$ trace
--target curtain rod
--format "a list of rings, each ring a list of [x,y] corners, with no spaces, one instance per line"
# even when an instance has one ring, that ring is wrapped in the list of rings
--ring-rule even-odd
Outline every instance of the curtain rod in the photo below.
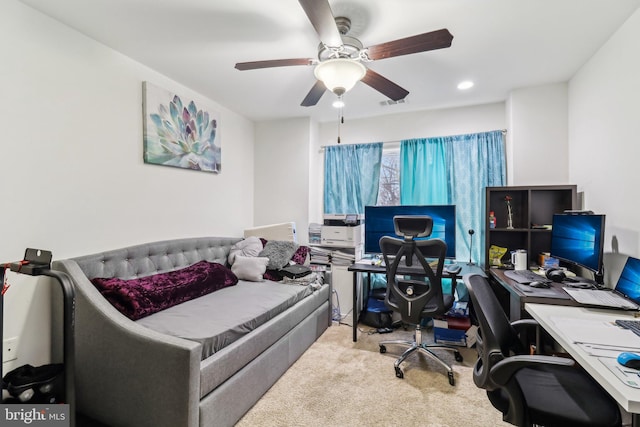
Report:
[[[393,144],[397,144],[401,142],[401,140],[396,140],[398,141],[390,141],[382,142],[383,145]],[[501,131],[504,136],[507,132],[507,129],[501,129]],[[320,145],[320,150],[324,150],[328,145],[322,145],[321,147]],[[335,145],[331,145],[329,146],[333,146]],[[477,132],[480,133],[482,132]]]

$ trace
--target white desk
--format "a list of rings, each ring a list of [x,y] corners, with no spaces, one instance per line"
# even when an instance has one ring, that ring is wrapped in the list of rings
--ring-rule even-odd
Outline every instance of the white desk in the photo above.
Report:
[[[596,309],[581,307],[558,306],[554,305],[526,303],[524,308],[600,385],[628,412],[632,414],[633,426],[640,426],[640,388],[636,388],[626,385],[609,370],[597,357],[593,356],[576,344],[578,331],[572,335],[571,331],[567,331],[568,327],[560,327],[554,320],[565,319],[588,321],[600,320],[606,322],[611,322],[617,319],[633,319],[633,314],[624,311]],[[619,343],[623,347],[626,343]]]

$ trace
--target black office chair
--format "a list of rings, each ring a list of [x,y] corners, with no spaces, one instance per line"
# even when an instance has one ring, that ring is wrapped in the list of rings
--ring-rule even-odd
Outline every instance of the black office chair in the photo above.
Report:
[[[415,326],[415,334],[412,341],[396,340],[383,341],[379,343],[381,353],[386,353],[386,345],[400,345],[409,347],[394,363],[396,377],[401,378],[405,377],[399,365],[411,354],[418,350],[440,364],[447,370],[450,385],[455,385],[452,367],[436,355],[432,350],[437,349],[453,351],[456,361],[462,361],[462,357],[457,348],[445,345],[424,343],[422,339],[422,328],[421,323],[423,319],[445,314],[453,306],[454,300],[455,283],[452,287],[451,294],[443,295],[441,280],[447,247],[445,242],[439,239],[415,240],[415,238],[430,236],[434,220],[428,216],[394,216],[395,233],[405,239],[384,236],[379,240],[386,268],[387,286],[384,303],[391,309],[399,313],[403,322]],[[420,265],[419,280],[413,276],[407,279],[397,274],[398,267],[404,264],[411,266],[416,262]],[[433,268],[427,259],[433,259],[436,264]]]
[[[566,358],[540,355],[529,355],[519,336],[529,327],[537,327],[537,322],[531,318],[510,323],[490,285],[485,277],[478,275],[466,275],[463,279],[470,295],[473,313],[479,324],[476,344],[479,357],[474,366],[473,377],[476,386],[485,390],[492,405],[503,413],[503,420],[517,426],[591,426],[613,427],[621,425],[621,414],[615,401],[586,373],[571,360]]]

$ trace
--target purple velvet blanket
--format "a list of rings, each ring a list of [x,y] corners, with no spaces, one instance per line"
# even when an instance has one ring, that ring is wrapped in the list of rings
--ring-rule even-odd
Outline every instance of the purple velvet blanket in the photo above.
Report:
[[[231,270],[219,263],[211,263],[207,261],[201,261],[186,268],[170,272],[153,275],[136,279],[124,280],[117,278],[95,278],[91,281],[106,299],[123,314],[132,320],[136,320],[178,304],[191,300],[226,287],[236,285],[238,280]]]

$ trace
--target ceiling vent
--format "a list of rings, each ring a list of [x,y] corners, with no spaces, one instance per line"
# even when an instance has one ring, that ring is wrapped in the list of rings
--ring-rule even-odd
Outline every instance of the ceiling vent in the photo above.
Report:
[[[406,100],[405,99],[401,99],[397,101],[391,100],[392,99],[388,99],[383,101],[382,102],[381,100],[380,105],[384,107],[386,106],[390,106],[400,104],[405,104],[406,102]]]

